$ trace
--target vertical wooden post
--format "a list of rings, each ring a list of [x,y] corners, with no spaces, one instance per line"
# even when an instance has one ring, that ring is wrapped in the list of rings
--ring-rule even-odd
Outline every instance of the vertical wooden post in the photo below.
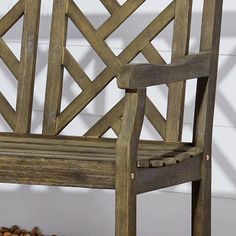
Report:
[[[137,166],[136,166],[138,143],[139,138],[143,121],[145,109],[145,102],[146,94],[145,90],[140,90],[136,91],[126,91],[126,101],[120,134],[117,142],[116,165],[116,232],[115,236],[136,236],[136,172]]]
[[[22,44],[20,62],[20,73],[19,78],[17,99],[16,112],[17,116],[16,121],[15,132],[24,134],[30,132],[32,109],[33,91],[35,75],[38,36],[39,26],[40,10],[41,0],[25,0],[24,20],[23,27]]]
[[[64,48],[66,46],[66,42],[68,22],[68,18],[66,14],[68,6],[68,0],[54,0],[53,11],[53,15],[51,29],[50,45],[49,54],[48,70],[47,81],[47,86],[45,102],[44,118],[43,127],[43,134],[52,135],[56,134],[57,117],[60,112],[62,91],[63,77],[64,66],[62,65]]]
[[[186,82],[178,82],[169,84],[168,107],[167,112],[167,116],[165,138],[166,141],[171,142],[180,141],[182,137],[182,133],[183,119],[184,110],[185,92]],[[173,37],[172,56],[172,61],[175,61],[184,56],[188,53],[189,47],[189,41],[191,21],[192,9],[192,0],[176,0],[175,12],[174,31]]]
[[[220,32],[221,26],[222,4],[223,0],[204,0],[204,7],[202,25],[201,46],[200,51],[205,52],[212,52],[210,74],[208,79],[198,79],[196,101],[193,143],[197,146],[202,147],[204,151],[201,169],[201,180],[193,182],[192,187],[192,236],[211,236],[211,154],[212,136],[213,120],[215,97],[215,93],[217,74],[217,70],[219,47]]]

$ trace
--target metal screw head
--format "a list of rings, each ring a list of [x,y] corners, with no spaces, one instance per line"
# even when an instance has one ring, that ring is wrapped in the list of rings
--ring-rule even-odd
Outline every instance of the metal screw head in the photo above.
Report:
[[[208,155],[206,155],[206,160],[209,161],[210,160],[210,156]]]
[[[131,179],[134,179],[134,173],[131,173]]]

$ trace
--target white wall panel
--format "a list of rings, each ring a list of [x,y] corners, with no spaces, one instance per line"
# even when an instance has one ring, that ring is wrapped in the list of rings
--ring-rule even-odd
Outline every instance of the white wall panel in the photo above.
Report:
[[[0,225],[11,225],[14,221],[23,227],[27,228],[31,228],[36,225],[43,229],[43,233],[47,234],[68,235],[107,236],[113,235],[114,229],[114,192],[110,191],[99,190],[77,189],[66,188],[23,186],[7,185],[1,184],[0,199],[1,202],[0,207],[1,216]],[[190,209],[191,199],[188,194],[183,194],[164,192],[160,191],[138,196],[138,236],[146,235],[147,236],[154,236],[158,235],[167,236],[177,235],[186,236],[190,236]],[[212,219],[213,231],[212,235],[217,236],[227,235],[228,236],[235,236],[235,215],[236,207],[235,200],[219,198],[213,198],[213,215]]]

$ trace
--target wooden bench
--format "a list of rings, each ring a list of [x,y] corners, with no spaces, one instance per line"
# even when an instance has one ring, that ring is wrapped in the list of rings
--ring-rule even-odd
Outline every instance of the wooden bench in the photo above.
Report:
[[[105,41],[145,0],[128,0],[121,6],[117,0],[100,0],[111,16],[96,30],[73,0],[54,0],[44,115],[42,134],[31,134],[31,119],[40,10],[40,0],[19,0],[16,4],[0,21],[0,57],[18,81],[18,88],[16,108],[12,107],[5,97],[0,92],[0,113],[12,129],[13,133],[0,133],[0,181],[6,183],[33,184],[111,189],[116,190],[116,236],[136,236],[136,198],[137,194],[192,181],[192,236],[211,236],[211,144],[220,31],[222,7],[222,0],[204,0],[200,53],[192,55],[188,54],[192,6],[192,0],[176,0],[170,3],[117,57]],[[126,92],[121,100],[81,137],[59,135],[64,128],[111,82],[114,78],[118,79],[118,87]],[[72,21],[106,65],[105,69],[92,81],[66,47],[68,19]],[[181,142],[182,132],[186,80],[198,78],[196,96],[193,136],[192,142],[188,143]],[[174,21],[172,56],[172,63],[167,65],[151,41],[172,21]],[[1,37],[24,15],[22,43],[20,61],[15,56]],[[167,84],[169,92],[166,117],[164,117],[146,94],[146,87]],[[64,67],[83,91],[62,111],[61,107]],[[148,119],[164,140],[140,140],[140,132],[143,124],[144,116]],[[128,64],[141,52],[150,64]],[[109,129],[113,129],[118,139],[104,138],[103,136]]]

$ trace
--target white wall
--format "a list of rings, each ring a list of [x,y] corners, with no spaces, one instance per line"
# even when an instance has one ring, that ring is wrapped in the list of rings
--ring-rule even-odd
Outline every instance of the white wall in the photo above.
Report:
[[[12,185],[1,184],[0,189],[0,225],[11,225],[16,223],[24,227],[31,227],[38,224],[47,233],[57,233],[61,235],[81,235],[106,236],[113,235],[114,227],[114,195],[113,191],[93,190],[83,190],[79,189]],[[236,212],[236,160],[234,156],[236,152],[235,144],[236,136],[236,109],[234,104],[236,83],[234,77],[236,73],[236,31],[233,23],[236,19],[236,5],[233,0],[226,0],[224,6],[222,37],[220,51],[219,76],[214,126],[213,157],[213,236],[220,236],[224,234],[228,236],[234,236],[235,229],[233,220]],[[179,235],[185,236],[190,235],[190,194],[189,184],[150,193],[139,196],[138,201],[139,224],[138,235],[153,236],[157,234],[162,236]],[[43,102],[47,67],[47,57],[50,28],[50,18],[52,6],[52,0],[42,0],[42,9],[36,83],[33,120],[33,132],[41,132]],[[147,23],[171,1],[167,0],[147,0],[143,7],[120,29],[111,36],[107,42],[114,52],[117,55]],[[87,107],[78,118],[73,121],[65,130],[65,134],[82,134],[122,96],[123,92],[116,89],[116,80],[109,85],[109,89],[99,95],[94,102]],[[85,69],[92,79],[104,66],[102,62],[97,59],[96,55],[74,26],[70,24],[68,36],[68,48]],[[98,26],[109,16],[102,6],[98,4],[99,0],[79,0],[81,7],[94,25]],[[13,106],[15,105],[16,81],[0,61],[0,74],[1,80],[0,91],[4,93]],[[193,101],[193,93],[195,86],[195,81],[188,83],[184,132],[184,140],[189,140],[191,136]],[[194,0],[194,8],[191,41],[191,51],[195,52],[198,48],[199,31],[202,1]],[[168,62],[170,57],[171,24],[153,43]],[[20,50],[21,21],[3,38],[18,57]],[[64,86],[63,108],[81,91],[66,73],[66,78]],[[166,94],[166,88],[163,86],[158,88],[153,88],[149,93],[152,99],[159,105],[161,112],[165,114]],[[12,0],[0,0],[0,15],[4,14],[16,1]],[[146,138],[157,138],[158,136],[147,122],[142,136]],[[0,130],[6,130],[10,129],[0,116],[1,122]],[[136,58],[136,62],[143,62],[143,57]]]

